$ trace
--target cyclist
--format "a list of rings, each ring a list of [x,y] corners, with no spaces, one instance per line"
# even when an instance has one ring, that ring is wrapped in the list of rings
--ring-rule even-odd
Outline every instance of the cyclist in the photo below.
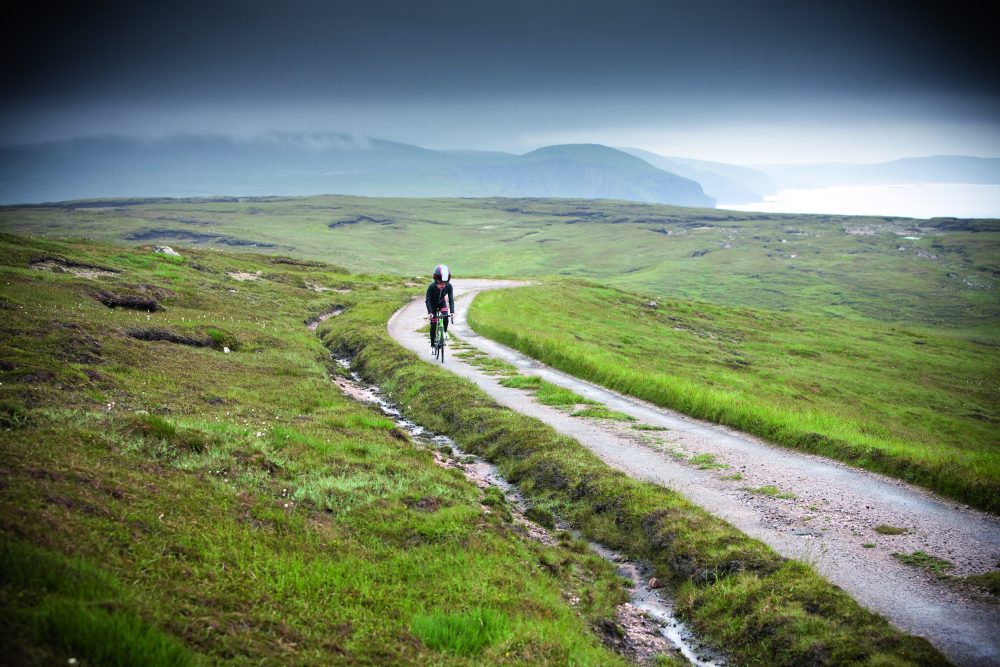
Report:
[[[442,315],[442,326],[447,334],[449,316],[454,314],[454,302],[453,289],[450,282],[451,276],[448,266],[442,264],[435,267],[433,275],[434,281],[428,286],[425,297],[425,303],[430,321],[430,338],[432,350],[434,346],[437,322],[436,314],[440,311]]]

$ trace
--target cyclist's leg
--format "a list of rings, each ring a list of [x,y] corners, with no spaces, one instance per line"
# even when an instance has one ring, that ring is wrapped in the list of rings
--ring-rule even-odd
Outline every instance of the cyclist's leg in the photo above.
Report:
[[[435,337],[436,333],[436,319],[432,317],[430,327],[430,343],[432,347],[434,346],[436,341]]]

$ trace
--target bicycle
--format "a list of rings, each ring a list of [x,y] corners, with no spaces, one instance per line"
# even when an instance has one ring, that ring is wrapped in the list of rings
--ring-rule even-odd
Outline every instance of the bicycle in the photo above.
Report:
[[[432,322],[437,324],[433,346],[435,359],[440,359],[441,363],[444,363],[444,358],[445,354],[444,350],[447,342],[447,335],[444,329],[444,325],[442,319],[451,315],[438,310],[435,314]]]

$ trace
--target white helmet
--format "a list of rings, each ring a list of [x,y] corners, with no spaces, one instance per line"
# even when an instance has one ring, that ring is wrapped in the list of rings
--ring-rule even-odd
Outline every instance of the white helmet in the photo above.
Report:
[[[450,271],[447,265],[442,264],[435,267],[433,275],[435,281],[445,282],[449,282],[451,277]]]

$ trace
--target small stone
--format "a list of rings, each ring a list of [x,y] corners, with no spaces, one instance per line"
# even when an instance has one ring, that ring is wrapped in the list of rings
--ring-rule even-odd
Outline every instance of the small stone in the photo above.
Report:
[[[155,253],[163,254],[172,256],[181,257],[181,255],[175,250],[168,246],[157,246],[153,248]]]
[[[652,589],[658,589],[662,587],[662,582],[658,578],[654,577],[648,581],[648,587]]]
[[[658,305],[656,301],[651,301],[647,303],[646,302],[646,307],[653,309],[657,309]]]
[[[230,348],[228,346],[224,346],[223,351],[223,352],[227,354],[231,352]]]

